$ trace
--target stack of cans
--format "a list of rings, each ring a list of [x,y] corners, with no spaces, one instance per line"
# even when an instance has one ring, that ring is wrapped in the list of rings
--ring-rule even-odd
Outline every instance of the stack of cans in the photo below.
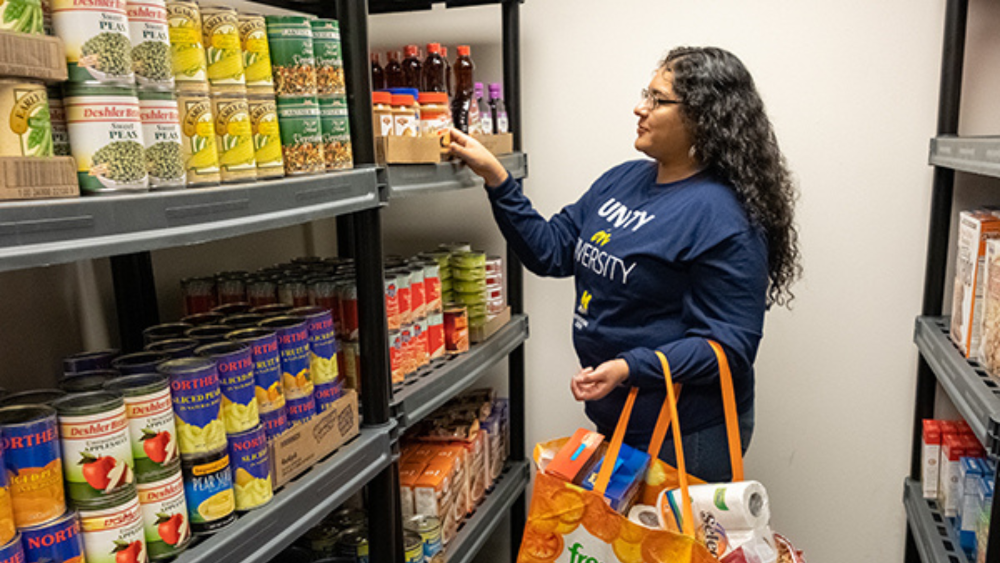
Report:
[[[419,254],[406,261],[399,257],[389,257],[386,261],[385,293],[386,297],[387,324],[389,328],[390,361],[393,384],[400,384],[413,377],[419,377],[418,371],[444,355],[441,286],[441,270],[438,261],[428,254]]]

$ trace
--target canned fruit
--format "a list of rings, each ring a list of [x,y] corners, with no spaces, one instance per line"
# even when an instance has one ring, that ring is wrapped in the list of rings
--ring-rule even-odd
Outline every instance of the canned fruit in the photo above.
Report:
[[[25,563],[25,554],[22,546],[22,542],[20,536],[15,536],[12,540],[0,547],[0,560],[4,563]]]
[[[289,424],[296,424],[310,420],[314,415],[316,411],[314,396],[310,395],[305,397],[293,399],[289,399],[286,405],[287,409],[287,419]]]
[[[235,331],[227,337],[231,340],[244,343],[250,346],[254,364],[253,373],[255,384],[254,391],[257,401],[260,415],[284,407],[285,401],[281,379],[281,370],[280,355],[277,336],[272,330],[257,328]]]
[[[337,345],[333,319],[329,310],[318,307],[305,307],[291,310],[289,314],[306,318],[309,343],[309,369],[311,381],[316,385],[335,382],[338,378],[338,369],[336,361]]]
[[[274,329],[277,335],[282,375],[281,379],[286,400],[296,399],[311,396],[313,389],[313,383],[309,371],[309,334],[306,322],[300,318],[287,316],[269,319],[261,323],[261,327]]]
[[[0,146],[0,156],[26,156],[49,157],[53,156],[53,144],[52,129],[48,99],[45,87],[39,84],[0,80]]]
[[[0,5],[0,29],[22,33],[39,35],[43,34],[43,11],[41,3],[36,0],[8,0]]]
[[[331,407],[334,402],[341,397],[343,393],[341,382],[328,382],[330,383],[318,384],[315,386],[314,397],[316,410],[321,412]]]
[[[3,460],[6,475],[9,479],[9,489],[15,522],[20,527],[32,526],[53,520],[66,511],[63,483],[63,469],[59,446],[56,413],[54,409],[44,406],[17,406],[0,409],[0,434],[2,438]]]
[[[37,526],[21,529],[21,541],[25,554],[25,560],[29,562],[82,563],[84,553],[83,540],[77,513],[71,510],[56,521]]]
[[[238,433],[251,429],[260,423],[254,383],[252,352],[248,345],[236,342],[223,342],[198,348],[195,353],[213,359],[217,366],[222,394],[222,413],[227,433]]]
[[[284,405],[276,410],[265,413],[261,413],[261,422],[268,440],[272,440],[284,432],[288,427],[287,411]]]
[[[184,485],[181,473],[179,469],[175,474],[159,482],[144,484],[138,487],[139,502],[142,508],[144,525],[144,535],[150,559],[157,560],[174,556],[186,547],[192,535],[184,493]]]
[[[158,367],[160,372],[170,377],[170,381],[179,449],[182,455],[206,454],[226,449],[225,425],[222,417],[221,400],[222,396],[215,361],[205,358],[186,358],[167,362]]]
[[[196,534],[211,533],[231,523],[235,517],[235,499],[230,458],[225,451],[197,460],[184,461],[182,465],[185,492],[192,531]]]
[[[181,452],[185,454],[197,454],[216,450],[224,446],[226,442],[225,425],[222,420],[212,420],[207,425],[202,427],[185,423],[182,419],[176,419]]]
[[[201,16],[197,3],[180,0],[176,1],[172,0],[166,3],[171,51],[171,67],[176,82],[205,82],[207,73],[207,63],[202,38]]]
[[[247,510],[259,507],[270,501],[273,496],[273,491],[270,470],[270,463],[267,439],[263,426],[258,426],[250,431],[230,437],[230,458],[235,472],[234,487],[237,510]]]
[[[146,483],[158,481],[169,475],[176,473],[179,469],[179,455],[169,383],[166,377],[154,373],[117,378],[105,384],[105,388],[123,393],[129,426],[129,434],[133,459],[133,465],[137,483]]]
[[[83,534],[86,561],[90,563],[143,563],[148,560],[143,528],[143,514],[137,497],[133,496],[129,501],[122,505],[102,510],[80,511],[80,528]]]
[[[17,531],[13,510],[13,506],[10,493],[7,487],[0,487],[0,539],[4,544],[14,537]]]

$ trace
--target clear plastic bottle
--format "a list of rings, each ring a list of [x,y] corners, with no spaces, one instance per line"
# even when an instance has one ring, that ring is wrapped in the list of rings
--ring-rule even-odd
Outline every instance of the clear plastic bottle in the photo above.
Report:
[[[484,85],[480,82],[476,82],[474,87],[475,95],[475,102],[478,107],[478,111],[480,119],[480,133],[484,135],[491,135],[495,133],[491,110],[484,96]]]
[[[479,134],[480,124],[478,105],[475,100],[474,84],[473,80],[474,64],[471,58],[471,48],[465,44],[457,47],[458,55],[454,65],[455,85],[455,93],[452,103],[452,115],[455,127],[465,133],[470,134]]]
[[[371,70],[372,90],[378,90],[386,87],[385,80],[385,74],[380,61],[380,54],[374,51],[371,55]]]
[[[390,88],[405,87],[403,71],[399,58],[399,51],[393,50],[388,52],[388,61],[385,67],[385,75],[386,87]]]
[[[490,101],[489,101],[494,127],[495,134],[501,134],[510,132],[508,115],[506,109],[503,94],[503,85],[500,83],[491,83],[489,87]]]
[[[422,65],[419,56],[419,50],[418,45],[406,45],[404,53],[405,55],[402,65],[404,87],[420,89],[421,85],[421,73]]]
[[[445,69],[445,63],[443,58],[440,54],[441,47],[439,43],[429,43],[427,46],[427,56],[423,63],[421,72],[422,74],[421,91],[430,92],[447,92]]]

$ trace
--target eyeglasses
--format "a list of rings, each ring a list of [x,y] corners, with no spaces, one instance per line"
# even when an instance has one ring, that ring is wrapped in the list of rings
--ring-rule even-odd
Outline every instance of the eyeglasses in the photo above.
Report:
[[[679,100],[672,100],[660,97],[659,97],[653,92],[645,88],[641,90],[639,104],[647,106],[652,112],[662,106],[676,104],[682,104],[683,102]]]

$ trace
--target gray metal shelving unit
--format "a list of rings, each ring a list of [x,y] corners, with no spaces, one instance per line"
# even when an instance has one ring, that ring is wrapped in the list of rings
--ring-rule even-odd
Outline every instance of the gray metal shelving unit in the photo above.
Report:
[[[1000,136],[961,137],[957,136],[940,136],[931,140],[930,159],[930,164],[960,171],[995,177],[1000,177]]]
[[[494,365],[507,358],[510,353],[525,342],[529,335],[527,315],[514,315],[506,325],[484,342],[471,346],[468,353],[452,356],[418,373],[412,380],[405,383],[395,391],[391,402],[393,413],[401,431],[412,426],[467,388],[471,386]]]
[[[375,167],[370,167],[313,176],[297,177],[239,185],[105,197],[0,203],[0,271],[4,271],[195,244],[289,226],[378,207],[380,200]]]
[[[508,513],[512,505],[523,492],[530,480],[530,461],[523,460],[508,463],[504,472],[494,485],[494,488],[477,508],[474,514],[466,520],[447,549],[447,563],[471,563],[494,530]]]
[[[920,482],[906,478],[903,499],[910,531],[916,539],[916,549],[922,561],[926,563],[968,563],[968,559],[962,551],[958,540],[943,514],[940,510],[936,501],[923,498]]]
[[[386,192],[389,198],[395,198],[428,194],[434,192],[458,190],[484,186],[483,180],[473,173],[467,166],[456,161],[433,164],[390,165],[385,168],[385,182],[388,186]],[[519,152],[498,157],[500,161],[516,180],[527,176],[527,154]]]

